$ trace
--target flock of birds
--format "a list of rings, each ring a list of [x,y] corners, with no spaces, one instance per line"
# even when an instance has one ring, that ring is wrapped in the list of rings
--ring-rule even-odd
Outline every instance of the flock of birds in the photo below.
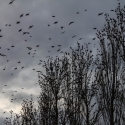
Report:
[[[22,33],[22,35],[30,34],[30,32],[24,31],[22,30],[24,29],[19,29],[18,32]],[[31,55],[31,50],[33,50],[33,48],[29,46],[25,47],[27,48],[29,52],[26,54]],[[18,99],[14,97],[14,94],[18,92],[16,91],[13,92],[11,96],[15,98],[13,98],[9,101],[14,102],[14,100]],[[34,52],[32,56],[33,58],[36,54],[38,46],[39,48],[40,46],[40,45],[36,45],[36,49],[35,47]],[[21,18],[25,17],[23,16],[28,16],[31,14],[29,13],[25,13],[27,14],[22,14],[18,17]],[[59,47],[57,51],[58,52],[63,53],[63,51],[61,51],[61,46],[63,45],[58,44],[60,45],[56,45]],[[76,22],[72,21],[67,24],[70,26],[74,24]],[[29,25],[28,30],[32,29],[34,26],[35,25]],[[7,48],[7,50],[12,50],[10,49],[16,47],[14,46],[16,45],[11,45],[11,48]],[[7,55],[0,53],[0,56],[4,57],[8,57]],[[38,66],[39,65],[41,65],[43,61],[44,60],[39,60]],[[66,28],[64,26],[60,26],[61,30],[62,30]],[[16,0],[11,0],[9,4],[11,4]],[[104,14],[103,12],[102,12],[97,15],[100,16]],[[17,21],[16,24],[20,25],[20,21]],[[52,23],[56,25],[58,22],[59,21],[54,21],[56,22]],[[62,34],[66,33],[66,32],[65,30],[60,33]],[[18,68],[19,67],[14,67],[14,69],[12,70],[17,70]],[[11,24],[5,24],[5,26],[11,26]],[[21,64],[21,61],[20,60],[16,63]],[[53,14],[52,18],[56,18],[55,14],[54,16]],[[73,35],[72,38],[75,38],[76,36],[77,35]],[[95,38],[92,38],[92,40],[96,40],[96,36]],[[4,67],[3,69],[5,72],[6,68],[6,67]],[[52,45],[51,48],[53,48],[56,46]],[[21,69],[23,69],[26,67],[22,66]],[[76,12],[76,14],[80,14],[80,12]],[[84,38],[80,38],[77,40],[81,40]],[[11,75],[11,77],[14,73],[15,72],[12,72]],[[49,27],[50,27],[50,24],[46,25]],[[93,30],[95,30],[98,28],[93,28]],[[2,32],[2,29],[0,29],[0,32]],[[3,37],[3,35],[0,35],[0,37]],[[50,40],[52,40],[52,38],[47,39]],[[7,59],[7,62],[9,62],[9,59]],[[36,70],[34,67],[32,70]],[[7,85],[3,85],[6,87],[7,87]],[[23,99],[23,97],[19,98],[22,99]],[[6,111],[2,112],[5,113],[6,113]],[[41,71],[37,71],[35,72],[39,72]],[[21,88],[21,89],[25,89],[23,88],[25,87]],[[27,40],[26,38],[25,43]],[[32,35],[29,36],[32,37]],[[115,10],[110,10],[113,11]],[[1,46],[0,49],[2,48]],[[6,92],[1,92],[4,93]],[[86,9],[85,11],[87,11]],[[90,44],[89,42],[88,44]],[[49,50],[48,52],[50,52]]]

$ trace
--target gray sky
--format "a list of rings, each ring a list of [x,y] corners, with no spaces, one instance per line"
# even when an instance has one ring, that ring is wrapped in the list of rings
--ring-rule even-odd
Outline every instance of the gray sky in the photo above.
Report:
[[[61,44],[61,51],[69,51],[69,47],[71,46],[75,48],[77,44],[75,43],[78,41],[82,44],[90,42],[91,44],[90,46],[94,52],[93,44],[95,43],[97,44],[99,40],[97,39],[93,42],[92,38],[96,37],[96,31],[92,29],[95,27],[99,30],[103,29],[104,22],[105,24],[104,16],[98,16],[98,13],[104,12],[110,14],[110,16],[114,16],[113,12],[109,10],[117,8],[117,0],[16,0],[11,4],[9,5],[10,0],[0,0],[0,29],[3,29],[0,33],[4,37],[0,37],[0,53],[7,55],[7,57],[0,56],[0,93],[1,91],[0,98],[0,123],[2,124],[4,118],[9,115],[9,111],[12,110],[16,113],[20,112],[22,100],[19,98],[23,97],[25,99],[29,98],[31,93],[35,99],[39,94],[40,90],[38,83],[38,74],[35,72],[38,70],[42,70],[42,65],[37,65],[41,62],[38,60],[46,60],[46,56],[57,56],[55,55],[61,56],[61,53],[56,51],[59,49],[58,44]],[[125,5],[125,0],[121,0],[121,5]],[[21,35],[24,33],[23,32],[30,32],[30,34]],[[12,102],[10,102],[12,98],[18,98]],[[32,50],[28,50],[27,47],[32,47]],[[26,13],[30,13],[29,16],[25,16]],[[5,26],[5,24],[11,24],[11,26]],[[30,25],[34,26],[30,29],[28,29]],[[24,14],[23,17],[19,18],[21,14]],[[73,21],[75,22],[70,25],[68,24]],[[20,24],[16,24],[17,21],[20,21]],[[56,46],[52,49],[51,47],[52,45]],[[36,54],[32,58],[34,51]],[[54,24],[57,20],[58,24]],[[59,28],[63,25],[63,29]],[[17,71],[13,69],[17,67]],[[79,38],[84,38],[80,41]],[[36,45],[41,45],[37,48]],[[22,65],[25,68],[21,69]],[[3,114],[4,110],[7,113]],[[23,30],[18,32],[21,28]],[[75,34],[77,36],[72,38]],[[13,44],[15,47],[11,47]],[[8,47],[11,50],[7,50]],[[22,63],[16,63],[20,61]],[[31,52],[30,55],[27,53]],[[78,12],[81,14],[76,14]],[[65,31],[62,35],[61,33]],[[6,67],[5,71],[3,69]],[[11,95],[14,94],[14,97]],[[48,28],[48,24],[50,25]],[[48,39],[51,38],[51,40]]]

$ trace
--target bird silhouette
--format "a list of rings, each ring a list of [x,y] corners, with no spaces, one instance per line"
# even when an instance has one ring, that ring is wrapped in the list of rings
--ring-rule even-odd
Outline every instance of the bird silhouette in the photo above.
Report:
[[[17,32],[21,32],[23,30],[21,29]]]
[[[63,27],[62,25],[61,29],[65,28]]]
[[[99,12],[98,16],[102,15],[103,13],[104,12],[100,13]]]
[[[17,21],[16,24],[19,24],[20,22],[21,21]]]
[[[10,47],[15,47],[13,45]]]
[[[3,37],[1,34],[0,37]]]
[[[56,16],[51,16],[54,17]]]
[[[51,38],[48,39],[51,40]]]
[[[16,63],[22,63],[20,61]]]
[[[39,47],[39,45],[36,45],[36,47]]]
[[[34,25],[31,25],[31,27],[30,25],[28,29],[32,28]]]
[[[50,26],[49,23],[48,26]]]
[[[16,68],[18,67],[14,68],[14,70],[18,69]]]
[[[5,67],[3,70],[5,70],[7,68]]]
[[[26,16],[29,16],[30,13],[27,13]]]
[[[55,22],[53,23],[56,24],[59,22],[57,21]]]
[[[76,37],[76,36],[75,34],[72,38]]]
[[[79,12],[75,13],[78,14],[79,14]]]
[[[25,67],[20,68],[23,69]]]
[[[51,46],[53,48],[56,46]]]
[[[22,15],[21,13],[20,18],[23,17],[23,13]]]
[[[61,33],[61,34],[65,33],[65,31]]]
[[[98,28],[94,28],[92,29],[96,29]]]
[[[30,51],[28,54],[30,55]]]
[[[26,47],[30,50],[33,48],[30,47]]]
[[[93,40],[97,39],[95,38],[91,39]]]
[[[58,45],[60,47],[63,45]]]
[[[75,22],[70,22],[69,25],[73,24]]]
[[[79,38],[79,40],[82,40],[84,38]]]

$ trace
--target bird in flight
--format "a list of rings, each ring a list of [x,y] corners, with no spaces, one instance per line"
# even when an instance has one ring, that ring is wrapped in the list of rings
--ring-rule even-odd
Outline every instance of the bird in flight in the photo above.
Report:
[[[21,29],[17,32],[21,32],[23,30]]]
[[[73,24],[75,22],[70,22],[69,25]]]
[[[56,46],[51,46],[53,48]]]
[[[79,38],[79,40],[82,40],[84,38]]]
[[[36,45],[36,47],[39,47],[39,45]]]
[[[51,16],[54,17],[56,16]]]
[[[23,13],[22,15],[21,13],[20,18],[23,17]]]
[[[19,21],[18,20],[16,24],[19,24],[21,22]]]
[[[91,39],[93,40],[97,39],[95,38]]]
[[[33,48],[30,47],[26,47],[30,50]]]
[[[102,15],[103,13],[104,12],[100,13],[99,12],[98,16]]]
[[[31,25],[31,27],[30,25],[28,29],[32,28],[34,25]]]
[[[27,13],[26,16],[29,16],[30,13]]]
[[[62,25],[61,29],[65,28],[63,27]]]
[[[15,46],[10,46],[13,47]]]
[[[53,23],[56,24],[59,22],[57,21],[55,22]]]
[[[76,37],[76,36],[75,34],[72,38]]]
[[[97,28],[92,28],[95,29]]]
[[[79,14],[79,12],[75,13],[78,14]]]

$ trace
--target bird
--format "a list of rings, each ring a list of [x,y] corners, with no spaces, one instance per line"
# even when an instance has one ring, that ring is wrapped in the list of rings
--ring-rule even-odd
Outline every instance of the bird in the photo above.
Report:
[[[94,28],[92,29],[96,29],[98,28]]]
[[[56,24],[59,22],[57,21],[55,22],[53,23]]]
[[[78,14],[79,14],[79,12],[75,13]]]
[[[54,17],[56,16],[51,16]]]
[[[41,62],[42,62],[42,60],[38,60]]]
[[[115,10],[111,10],[109,11],[113,11]]]
[[[34,68],[33,70],[35,70]]]
[[[76,37],[76,36],[75,34],[72,38]]]
[[[14,68],[14,70],[18,69],[16,68],[18,67]]]
[[[93,40],[97,39],[95,38],[91,39]]]
[[[16,24],[19,24],[21,22],[19,21],[18,20]]]
[[[8,85],[3,85],[6,86]]]
[[[10,47],[15,47],[13,45]]]
[[[85,11],[87,11],[86,9]]]
[[[23,17],[23,13],[22,15],[21,13],[20,18]]]
[[[56,46],[51,46],[53,48]]]
[[[49,23],[48,26],[50,26]]]
[[[3,37],[1,34],[0,37]]]
[[[16,63],[22,63],[20,61]]]
[[[36,47],[39,47],[39,45],[36,45]]]
[[[59,49],[56,51],[59,52],[61,50]]]
[[[27,53],[30,54],[30,53],[31,52]]]
[[[13,75],[13,74],[14,73],[10,74]]]
[[[4,25],[7,26],[7,24]]]
[[[23,30],[21,29],[17,32],[21,32]]]
[[[98,16],[102,15],[103,13],[104,12],[100,13],[99,12]]]
[[[11,24],[8,25],[11,26]]]
[[[23,69],[25,67],[20,68]]]
[[[51,38],[48,39],[51,40]]]
[[[62,29],[65,27],[61,26],[61,30]]]
[[[69,25],[73,24],[75,22],[70,22]]]
[[[5,67],[3,70],[5,70],[7,68]]]
[[[65,33],[65,31],[61,33],[61,34]]]
[[[9,61],[8,59],[7,62]]]
[[[58,45],[60,47],[63,45]]]
[[[7,50],[10,50],[8,47]]]
[[[84,38],[79,38],[79,40],[82,40]]]
[[[32,28],[34,25],[31,25],[31,27],[30,25],[28,29]]]
[[[29,16],[30,13],[27,13],[26,16]]]
[[[30,50],[33,48],[30,47],[26,47]]]
[[[0,33],[2,30],[3,29],[0,29]]]

